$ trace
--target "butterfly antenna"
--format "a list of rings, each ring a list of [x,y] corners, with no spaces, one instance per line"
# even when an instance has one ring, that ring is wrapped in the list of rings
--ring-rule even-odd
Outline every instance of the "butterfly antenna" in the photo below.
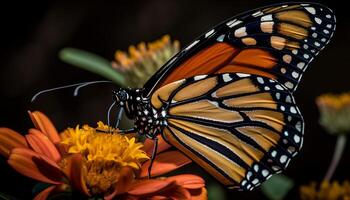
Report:
[[[73,95],[76,96],[78,95],[79,89],[86,86],[99,83],[113,83],[110,81],[93,81],[89,82],[85,82],[74,84],[62,86],[48,89],[44,90],[41,91],[37,93],[32,97],[31,102],[34,102],[37,98],[39,96],[45,93],[46,93],[58,90],[74,87],[76,87],[76,89],[74,91]]]

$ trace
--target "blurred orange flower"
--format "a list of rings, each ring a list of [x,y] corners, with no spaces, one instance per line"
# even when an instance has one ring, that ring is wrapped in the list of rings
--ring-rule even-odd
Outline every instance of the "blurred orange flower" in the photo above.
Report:
[[[320,112],[320,123],[329,133],[334,134],[342,134],[350,132],[350,92],[339,94],[324,94],[316,98],[316,102]]]
[[[127,52],[122,51],[118,50],[115,53],[115,59],[111,64],[113,68],[122,73],[127,80],[128,86],[136,88],[142,87],[147,80],[162,66],[173,56],[179,51],[180,45],[178,40],[172,41],[169,35],[164,35],[163,37],[155,41],[147,43],[141,42],[137,46],[131,45]]]
[[[60,136],[52,123],[43,113],[37,111],[30,114],[36,129],[31,129],[25,137],[9,128],[0,128],[0,154],[8,158],[8,162],[15,170],[24,175],[52,185],[44,190],[35,197],[36,200],[46,199],[50,194],[65,191],[78,190],[86,196],[102,196],[106,199],[113,199],[117,197],[123,199],[206,199],[207,197],[204,180],[198,176],[189,174],[149,179],[147,178],[150,162],[148,158],[152,150],[152,141],[147,139],[144,144],[136,142],[134,138],[130,138],[117,134],[109,134],[110,128],[99,121],[97,129],[86,125],[81,128],[67,129]],[[151,172],[152,176],[158,176],[183,166],[191,162],[187,157],[177,151],[166,151],[170,146],[159,136],[159,148]],[[115,128],[112,133],[119,133]]]
[[[348,181],[344,181],[341,185],[336,181],[332,182],[324,181],[323,182],[319,184],[315,182],[310,183],[312,184],[301,186],[300,189],[300,195],[302,200],[350,200],[350,185]]]

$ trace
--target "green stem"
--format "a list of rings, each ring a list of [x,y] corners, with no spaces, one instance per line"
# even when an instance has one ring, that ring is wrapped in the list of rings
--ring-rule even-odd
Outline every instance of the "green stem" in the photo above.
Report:
[[[342,156],[346,145],[346,135],[344,134],[342,134],[338,136],[332,160],[329,167],[327,172],[324,178],[324,181],[330,181],[335,171]]]

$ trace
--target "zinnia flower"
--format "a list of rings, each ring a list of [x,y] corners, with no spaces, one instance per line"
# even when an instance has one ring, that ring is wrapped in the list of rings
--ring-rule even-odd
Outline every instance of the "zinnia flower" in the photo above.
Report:
[[[336,134],[341,134],[350,132],[350,92],[341,94],[337,95],[331,94],[326,94],[319,96],[316,100],[320,113],[320,123],[329,133]]]
[[[75,174],[72,168],[61,169],[59,164],[62,159],[62,153],[60,150],[60,138],[55,128],[49,119],[45,115],[40,112],[29,112],[31,118],[36,128],[29,129],[28,133],[25,137],[17,132],[7,128],[0,128],[0,154],[8,158],[8,164],[21,174],[42,182],[52,184],[52,185],[45,189],[34,198],[37,200],[46,199],[49,194],[53,192],[68,191],[70,190],[67,180],[76,175]],[[67,163],[73,160],[67,159]]]
[[[10,129],[0,127],[0,153],[8,158],[8,162],[17,172],[42,182],[53,184],[37,195],[35,199],[46,199],[50,194],[65,191],[78,190],[86,196],[102,196],[106,199],[157,199],[161,198],[180,199],[206,199],[206,192],[203,179],[197,176],[189,174],[149,179],[147,177],[150,162],[148,158],[152,147],[152,141],[146,140],[144,145],[131,138],[117,134],[118,130],[108,127],[99,121],[97,129],[85,125],[81,128],[69,128],[59,135],[50,120],[43,113],[33,111],[30,115],[37,129],[30,129],[28,134],[24,137]],[[158,154],[152,168],[152,176],[160,175],[176,169],[192,161],[177,151],[166,151],[169,147],[163,139],[159,138],[159,145]]]
[[[332,183],[325,181],[324,180],[321,184],[315,183],[317,182],[312,182],[311,184],[302,186],[300,188],[300,195],[302,200],[349,200],[350,198],[350,185],[348,181],[344,181],[341,185],[336,181],[332,182]]]
[[[115,61],[112,62],[112,67],[119,71],[123,73],[127,80],[128,85],[131,87],[142,87],[147,80],[167,61],[175,54],[179,51],[179,46],[180,46],[178,41],[171,41],[170,36],[166,35],[160,39],[153,42],[147,44],[147,45],[143,42],[137,45],[137,47],[133,46],[129,47],[128,53],[118,50],[115,54]]]

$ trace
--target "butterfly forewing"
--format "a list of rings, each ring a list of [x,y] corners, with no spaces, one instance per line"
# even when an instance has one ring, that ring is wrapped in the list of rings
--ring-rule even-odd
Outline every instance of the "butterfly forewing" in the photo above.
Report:
[[[307,66],[329,41],[332,36],[335,29],[335,17],[330,9],[324,6],[313,3],[302,4],[298,3],[286,3],[258,9],[244,13],[227,20],[205,33],[190,44],[166,63],[145,85],[146,95],[151,96],[154,91],[160,87],[175,81],[203,74],[238,73],[248,73],[266,77],[278,80],[282,84],[289,90],[293,92],[296,88]]]
[[[282,85],[271,79],[259,76],[239,73],[224,73],[226,74],[196,76],[168,84],[160,88],[152,95],[151,104],[156,108],[167,107],[167,125],[163,132],[163,137],[171,144],[180,150],[205,169],[224,184],[231,187],[237,187],[247,190],[251,190],[273,174],[279,172],[287,166],[291,158],[296,155],[301,147],[304,123],[301,115],[290,92]]]

